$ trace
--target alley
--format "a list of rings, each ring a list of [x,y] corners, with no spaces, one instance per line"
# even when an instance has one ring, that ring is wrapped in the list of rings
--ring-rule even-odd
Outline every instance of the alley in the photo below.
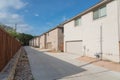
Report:
[[[25,47],[26,52],[27,52],[31,67],[32,73],[34,77],[35,80],[120,80],[120,73],[118,72],[114,72],[104,68],[92,65],[93,64],[88,64],[84,62],[81,62],[75,59],[79,56],[66,53],[51,53],[42,51],[42,53],[40,50],[29,47]]]

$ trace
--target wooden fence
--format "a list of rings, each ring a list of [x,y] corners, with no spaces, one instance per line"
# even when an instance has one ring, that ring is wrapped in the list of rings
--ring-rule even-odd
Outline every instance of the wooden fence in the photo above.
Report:
[[[10,60],[20,48],[21,46],[20,42],[11,36],[4,30],[0,28],[0,71],[3,69]]]

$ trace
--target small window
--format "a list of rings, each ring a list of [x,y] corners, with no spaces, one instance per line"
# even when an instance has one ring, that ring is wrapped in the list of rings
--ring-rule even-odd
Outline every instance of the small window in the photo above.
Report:
[[[93,13],[93,19],[98,19],[99,17],[99,10],[95,10]]]
[[[75,26],[80,26],[81,24],[81,18],[77,18],[75,21]]]
[[[105,6],[101,8],[100,9],[100,17],[102,17],[106,16],[106,6]]]
[[[94,20],[105,16],[107,15],[106,10],[106,6],[103,6],[103,7],[96,9],[98,10],[93,11],[93,18]]]

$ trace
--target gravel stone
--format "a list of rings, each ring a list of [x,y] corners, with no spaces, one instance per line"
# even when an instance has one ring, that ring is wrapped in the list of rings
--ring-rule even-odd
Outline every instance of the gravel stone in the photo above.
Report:
[[[21,50],[23,50],[21,54],[20,55],[20,56],[17,66],[15,73],[15,75],[14,80],[34,80],[33,77],[33,75],[32,75],[30,66],[28,58],[25,50],[23,49]]]

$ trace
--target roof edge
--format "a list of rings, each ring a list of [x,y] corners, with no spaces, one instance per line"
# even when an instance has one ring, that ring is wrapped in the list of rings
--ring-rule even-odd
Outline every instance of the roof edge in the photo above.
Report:
[[[101,1],[95,5],[90,8],[89,8],[86,10],[82,12],[74,17],[69,19],[70,20],[65,20],[67,21],[63,22],[63,25],[77,18],[82,16],[82,15],[86,14],[91,11],[95,9],[96,8],[100,7],[100,6],[108,3],[112,1],[115,1],[113,0],[104,0],[102,1]]]

